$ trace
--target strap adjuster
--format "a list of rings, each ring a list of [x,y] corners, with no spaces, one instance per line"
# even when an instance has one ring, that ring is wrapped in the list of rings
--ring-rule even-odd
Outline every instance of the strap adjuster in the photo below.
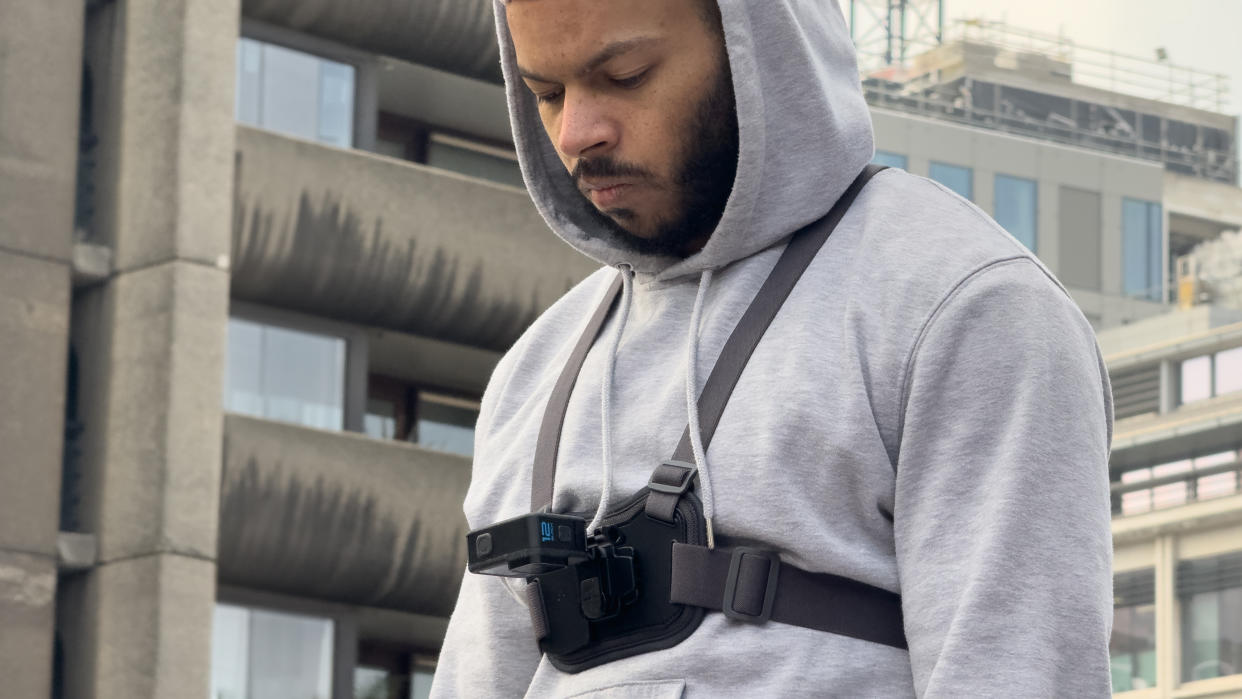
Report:
[[[650,491],[680,496],[684,495],[691,486],[694,478],[697,473],[697,469],[693,464],[679,461],[666,461],[653,471],[647,486]]]
[[[738,547],[733,549],[721,609],[725,616],[731,619],[756,624],[767,622],[771,617],[780,571],[780,559],[776,552],[747,547]],[[762,607],[758,614],[752,614],[739,610],[735,606],[737,588],[743,560],[747,556],[761,558],[768,561]]]

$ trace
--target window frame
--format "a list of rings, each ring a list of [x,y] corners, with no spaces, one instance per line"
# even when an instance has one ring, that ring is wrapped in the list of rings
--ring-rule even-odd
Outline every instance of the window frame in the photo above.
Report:
[[[1127,196],[1122,196],[1120,219],[1121,229],[1121,293],[1123,297],[1167,304],[1165,253],[1167,233],[1165,222],[1165,210],[1162,202]],[[1148,278],[1146,287],[1139,290],[1131,290],[1127,288],[1127,273],[1129,269],[1127,258],[1128,243],[1134,236],[1127,228],[1127,209],[1133,205],[1140,206],[1144,214],[1143,249],[1154,257],[1145,260],[1144,271],[1147,275],[1154,275],[1155,279]],[[1153,223],[1156,227],[1153,231]]]
[[[903,170],[909,171],[909,156],[898,152],[880,149],[876,150],[871,163],[883,165],[890,167],[896,167]],[[884,162],[880,160],[881,156],[886,158],[892,162]],[[892,163],[899,161],[901,165],[895,165]]]
[[[333,631],[331,699],[353,699],[353,672],[357,662],[358,640],[358,623],[357,616],[348,605],[219,585],[213,606],[221,604],[242,607],[248,609],[320,618],[332,621]]]
[[[1217,682],[1230,679],[1242,680],[1242,667],[1231,667],[1233,672],[1215,677],[1194,679],[1186,677],[1186,670],[1193,657],[1186,633],[1195,625],[1191,615],[1189,602],[1200,594],[1219,594],[1227,591],[1238,590],[1242,596],[1242,575],[1231,582],[1237,583],[1220,586],[1213,585],[1208,589],[1195,589],[1187,590],[1183,588],[1182,571],[1197,561],[1219,561],[1223,559],[1237,559],[1242,556],[1242,550],[1232,550],[1210,555],[1176,560],[1174,595],[1178,620],[1176,632],[1178,651],[1177,686],[1194,685],[1201,682]]]
[[[368,338],[364,329],[347,323],[301,313],[250,303],[230,300],[229,317],[260,324],[313,334],[339,338],[345,341],[342,431],[363,433],[368,385]],[[227,366],[227,347],[225,361]]]
[[[928,171],[928,178],[932,180],[972,202],[974,202],[976,193],[975,182],[975,170],[972,166],[934,160],[929,162]],[[969,177],[969,191],[968,195],[962,194],[934,176],[934,171],[938,166],[948,168],[965,171]]]
[[[352,114],[352,149],[370,151],[375,150],[379,109],[378,78],[378,59],[373,55],[342,44],[250,18],[242,17],[238,39],[249,39],[313,55],[320,58],[352,66],[354,70],[354,94]],[[326,144],[320,144],[326,147],[337,147]]]
[[[993,179],[993,218],[999,222],[999,209],[998,204],[999,198],[995,195],[1001,188],[1001,180],[1007,180],[1024,186],[1029,184],[1031,188],[1032,198],[1031,240],[1029,245],[1018,237],[1016,233],[1005,229],[1012,236],[1027,247],[1032,254],[1038,255],[1039,241],[1039,229],[1040,189],[1038,180],[1033,178],[1020,176],[1001,172],[996,172]]]
[[[1219,355],[1228,352],[1242,350],[1242,346],[1216,348],[1208,352],[1179,357],[1171,360],[1176,367],[1173,373],[1175,388],[1174,395],[1176,408],[1203,403],[1224,396],[1242,395],[1242,388],[1229,391],[1222,393],[1217,391],[1219,382],[1217,360]],[[1208,395],[1188,402],[1183,400],[1186,386],[1184,374],[1184,365],[1188,362],[1203,359],[1208,359],[1208,366],[1207,385]]]

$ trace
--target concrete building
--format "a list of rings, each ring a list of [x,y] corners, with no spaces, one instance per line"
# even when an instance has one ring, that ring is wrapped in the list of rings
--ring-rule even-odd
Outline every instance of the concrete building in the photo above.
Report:
[[[1117,412],[1111,458],[1116,612],[1112,647],[1115,690],[1125,697],[1213,697],[1242,696],[1242,453],[1242,311],[1201,305],[1100,332],[1099,338],[1113,381]]]
[[[357,1],[13,0],[0,5],[0,458],[0,673],[6,698],[417,697],[427,685],[464,563],[464,497],[478,399],[498,357],[538,314],[595,266],[549,233],[522,188],[510,139],[487,0]],[[881,159],[942,181],[997,218],[1062,277],[1102,335],[1119,396],[1116,444],[1119,628],[1131,629],[1115,645],[1115,679],[1158,686],[1139,695],[1216,696],[1242,688],[1230,659],[1230,618],[1217,616],[1218,655],[1197,655],[1209,604],[1230,605],[1242,582],[1230,568],[1242,506],[1222,454],[1236,449],[1222,399],[1184,392],[1206,356],[1224,378],[1242,337],[1225,309],[1197,309],[1170,321],[1170,265],[1183,235],[1201,241],[1237,225],[1236,162],[1207,160],[1162,145],[1125,154],[1116,145],[1043,137],[1035,129],[968,120],[928,98],[947,76],[896,87],[923,95],[895,100],[890,82],[869,83]],[[1236,139],[1236,119],[1151,100],[1156,119],[1184,119]]]
[[[1188,71],[1177,82],[1200,89],[1160,94],[1169,84],[1143,79],[1164,66],[1133,66],[1117,77],[1137,94],[1104,90],[1077,80],[1083,68],[1062,41],[1002,26],[967,23],[949,41],[900,68],[885,69],[863,80],[876,124],[878,160],[939,180],[989,213],[1042,259],[1068,288],[1098,332],[1112,380],[1116,414],[1110,471],[1113,482],[1116,611],[1112,647],[1114,689],[1120,697],[1242,697],[1242,460],[1242,306],[1195,305],[1202,300],[1237,301],[1218,280],[1211,295],[1195,272],[1208,267],[1202,255],[1232,248],[1230,231],[1242,228],[1242,189],[1237,188],[1237,118],[1203,108],[1223,102],[1213,78]],[[1106,56],[1095,65],[1126,64],[1127,58]]]

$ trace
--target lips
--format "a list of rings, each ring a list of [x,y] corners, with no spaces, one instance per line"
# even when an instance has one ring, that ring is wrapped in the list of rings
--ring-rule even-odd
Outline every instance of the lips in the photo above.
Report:
[[[596,186],[588,185],[588,195],[592,201],[598,208],[605,209],[616,206],[624,197],[633,186],[627,183],[618,183],[604,186]]]

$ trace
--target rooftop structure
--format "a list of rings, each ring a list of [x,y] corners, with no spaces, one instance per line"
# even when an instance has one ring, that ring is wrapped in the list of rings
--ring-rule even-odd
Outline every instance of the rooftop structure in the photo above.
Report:
[[[943,44],[907,60],[864,70],[864,85],[868,100],[874,106],[900,110],[1059,143],[1161,162],[1169,171],[1230,184],[1238,182],[1237,117],[1222,114],[1228,99],[1228,78],[1169,63],[1079,46],[1065,38],[1017,29],[999,22],[959,21],[944,34]]]

